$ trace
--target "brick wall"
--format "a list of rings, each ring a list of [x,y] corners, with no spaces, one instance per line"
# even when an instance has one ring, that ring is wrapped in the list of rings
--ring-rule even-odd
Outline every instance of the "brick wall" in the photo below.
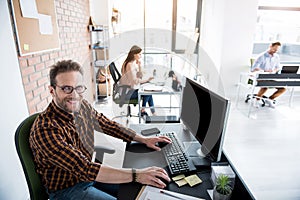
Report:
[[[89,49],[90,37],[87,25],[88,27],[90,13],[89,6],[89,0],[55,0],[57,20],[59,30],[60,46],[60,50],[50,51],[51,52],[32,54],[33,55],[19,57],[19,62],[28,108],[30,114],[44,110],[51,101],[52,99],[48,91],[49,79],[48,74],[50,66],[60,60],[65,59],[71,59],[80,63],[84,68],[85,75],[84,78],[88,89],[84,96],[91,102],[93,100],[94,86],[92,83],[92,67],[90,66],[91,54]]]

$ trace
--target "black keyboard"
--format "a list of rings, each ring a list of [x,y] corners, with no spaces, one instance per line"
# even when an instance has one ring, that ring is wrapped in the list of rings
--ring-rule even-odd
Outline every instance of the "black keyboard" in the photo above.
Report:
[[[196,170],[196,169],[192,162],[185,153],[182,147],[177,138],[176,134],[173,132],[168,132],[166,133],[160,133],[156,135],[159,136],[165,136],[169,137],[172,141],[172,143],[167,145],[161,149],[167,162],[169,171],[171,176],[186,173],[188,173]]]

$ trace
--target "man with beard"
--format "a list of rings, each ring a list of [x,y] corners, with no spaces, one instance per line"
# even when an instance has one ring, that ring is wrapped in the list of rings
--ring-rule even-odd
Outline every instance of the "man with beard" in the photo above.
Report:
[[[50,74],[50,83],[49,90],[53,99],[45,111],[39,114],[32,127],[29,141],[34,157],[37,172],[41,175],[43,184],[44,184],[51,199],[116,199],[119,184],[133,181],[161,188],[163,188],[167,185],[160,179],[170,180],[165,170],[158,167],[152,167],[141,169],[135,169],[115,168],[99,163],[92,161],[92,156],[94,149],[94,130],[104,133],[123,140],[127,142],[134,141],[140,142],[156,150],[161,150],[155,144],[158,142],[164,142],[171,143],[170,139],[166,137],[145,137],[138,135],[132,130],[110,120],[101,113],[99,113],[84,99],[82,95],[87,88],[83,83],[83,71],[81,66],[76,62],[69,60],[64,60],[57,63],[51,67]]]
[[[278,54],[276,53],[278,52],[281,45],[281,43],[279,42],[275,42],[271,44],[270,43],[269,49],[258,56],[258,57],[255,61],[251,69],[252,72],[258,71],[259,72],[276,73],[281,70],[280,63],[280,59]],[[274,108],[275,101],[275,97],[276,98],[283,94],[286,90],[286,88],[282,87],[277,87],[276,90],[269,98],[265,99],[266,104],[272,108]],[[259,106],[259,101],[267,91],[269,89],[265,87],[261,87],[257,95],[257,102],[256,100],[254,104],[256,108],[257,107]]]

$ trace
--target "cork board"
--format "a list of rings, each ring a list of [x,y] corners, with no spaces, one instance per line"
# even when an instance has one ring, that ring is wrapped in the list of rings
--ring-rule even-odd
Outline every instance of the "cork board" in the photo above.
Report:
[[[33,18],[23,17],[20,4],[20,0],[12,0],[12,9],[15,25],[16,35],[18,42],[18,47],[20,56],[31,55],[29,54],[37,53],[59,49],[60,46],[59,41],[59,36],[55,8],[54,0],[35,0],[37,12],[46,16],[51,19],[51,23],[46,27],[51,27],[52,31],[42,35],[41,31],[41,27],[39,19]]]

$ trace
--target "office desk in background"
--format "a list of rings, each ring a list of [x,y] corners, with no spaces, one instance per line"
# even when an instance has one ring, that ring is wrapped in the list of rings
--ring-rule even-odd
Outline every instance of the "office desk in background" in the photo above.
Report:
[[[142,85],[140,89],[138,91],[138,101],[139,111],[141,110],[141,106],[140,104],[142,95],[152,95],[169,96],[169,106],[167,107],[163,106],[157,107],[154,106],[154,108],[165,109],[163,108],[174,109],[178,109],[178,111],[179,111],[181,103],[181,97],[182,91],[176,91],[171,88],[172,87],[166,86],[158,86],[154,84],[150,83],[149,83]],[[178,105],[176,106],[172,105],[172,97],[176,96],[174,97],[178,96],[176,104]],[[141,123],[141,112],[139,112],[139,123]]]
[[[125,168],[142,168],[152,166],[157,166],[165,168],[167,164],[161,151],[154,151],[150,149],[144,145],[139,143],[132,143],[127,145],[127,149],[125,155],[123,166]],[[187,185],[179,187],[172,181],[165,189],[172,191],[181,193],[209,200],[210,198],[207,192],[207,189],[211,189],[213,188],[212,184],[210,180],[211,172],[211,168],[202,168],[204,169],[197,170],[197,174],[203,182],[193,187]],[[176,132],[178,137],[179,141],[183,142],[188,141],[195,141],[195,138],[188,132],[183,129],[181,124],[139,124],[135,124],[130,127],[138,133],[144,129],[156,127],[160,129],[161,132],[167,132],[172,131]],[[135,199],[141,189],[142,185],[138,183],[128,183],[123,185],[122,183],[119,191],[119,195],[118,199],[123,200],[128,200]],[[236,180],[234,189],[231,200],[244,200],[253,199],[240,179],[237,173]],[[227,161],[227,158],[223,155],[222,161]]]
[[[300,74],[287,74],[289,73],[281,74],[259,73],[241,73],[240,76],[240,80],[238,84],[237,94],[236,101],[236,106],[238,106],[238,104],[240,93],[240,88],[242,87],[246,87],[246,88],[250,85],[251,93],[250,92],[250,97],[254,97],[254,91],[256,87],[271,87],[269,88],[276,87],[291,87],[292,89],[289,100],[289,106],[293,105],[292,104],[293,95],[294,91],[294,87],[299,87],[300,85]],[[253,104],[253,101],[250,101],[250,103],[248,109],[248,118],[250,115]],[[245,83],[245,79],[242,77],[246,77],[247,81],[247,83]],[[249,82],[250,81],[251,85]]]

